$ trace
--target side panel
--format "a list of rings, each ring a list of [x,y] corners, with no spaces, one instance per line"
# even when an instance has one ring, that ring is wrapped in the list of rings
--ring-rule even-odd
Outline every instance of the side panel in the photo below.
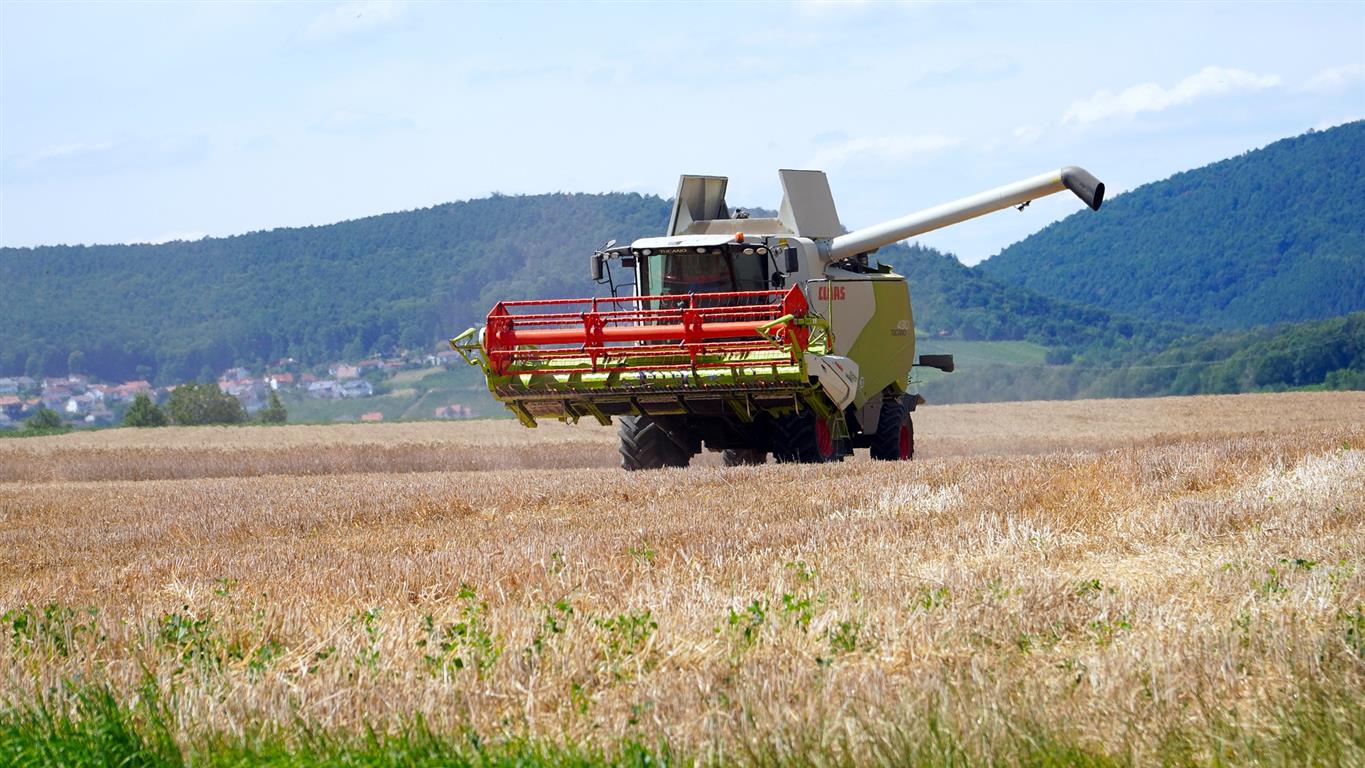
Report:
[[[899,275],[875,275],[863,279],[845,280],[816,280],[809,283],[808,292],[812,309],[829,319],[834,335],[833,353],[851,358],[858,365],[861,380],[854,406],[860,407],[892,383],[902,390],[914,362],[915,344],[913,320],[907,282]]]

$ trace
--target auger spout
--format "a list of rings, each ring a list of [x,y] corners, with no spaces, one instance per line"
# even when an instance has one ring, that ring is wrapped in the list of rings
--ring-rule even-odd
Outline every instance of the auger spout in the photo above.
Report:
[[[1063,168],[885,222],[835,237],[828,241],[823,254],[827,262],[841,261],[908,238],[1069,189],[1093,210],[1099,210],[1104,198],[1105,185],[1082,167],[1069,166]]]

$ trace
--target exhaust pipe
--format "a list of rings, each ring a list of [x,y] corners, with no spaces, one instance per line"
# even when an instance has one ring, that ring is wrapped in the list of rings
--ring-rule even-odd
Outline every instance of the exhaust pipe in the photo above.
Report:
[[[825,246],[823,256],[827,262],[841,261],[914,236],[938,229],[1008,207],[1021,205],[1034,199],[1069,189],[1093,210],[1099,210],[1104,199],[1105,185],[1082,167],[1069,166],[1057,170],[948,203],[832,238]]]

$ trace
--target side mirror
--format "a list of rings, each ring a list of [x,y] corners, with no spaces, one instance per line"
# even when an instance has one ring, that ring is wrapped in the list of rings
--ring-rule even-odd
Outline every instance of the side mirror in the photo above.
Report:
[[[590,266],[591,276],[594,282],[601,282],[604,280],[605,258],[603,253],[596,252],[591,255]]]
[[[788,248],[785,253],[786,255],[786,271],[789,273],[797,272],[799,269],[798,250],[794,248]]]

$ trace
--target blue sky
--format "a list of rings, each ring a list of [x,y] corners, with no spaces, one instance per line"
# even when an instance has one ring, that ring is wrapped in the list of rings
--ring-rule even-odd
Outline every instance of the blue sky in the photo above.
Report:
[[[0,2],[0,245],[160,241],[329,222],[490,194],[622,190],[671,196],[680,172],[728,175],[731,204],[777,206],[778,167],[826,169],[845,226],[865,225],[1063,165],[1083,164],[1117,192],[1305,131],[1365,117],[1365,3],[1065,4],[847,3],[530,4],[336,3],[29,4]],[[1079,208],[1079,201],[1055,196],[1020,213],[1008,211],[921,238],[971,263]]]

